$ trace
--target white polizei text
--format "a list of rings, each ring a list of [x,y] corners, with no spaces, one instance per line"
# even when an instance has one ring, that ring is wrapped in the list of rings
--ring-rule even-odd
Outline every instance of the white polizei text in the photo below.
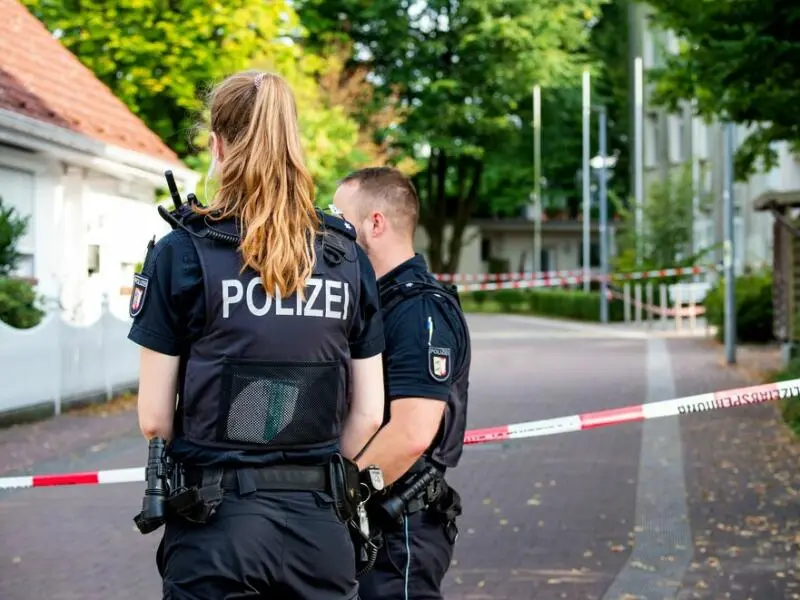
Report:
[[[331,279],[309,278],[305,290],[305,302],[296,293],[287,299],[282,298],[278,290],[272,295],[254,294],[257,288],[264,289],[261,278],[256,276],[245,284],[237,279],[222,280],[222,318],[229,318],[231,307],[244,301],[247,309],[254,316],[260,317],[266,315],[272,311],[275,316],[300,316],[344,320],[348,318],[350,300],[351,296],[349,283]]]

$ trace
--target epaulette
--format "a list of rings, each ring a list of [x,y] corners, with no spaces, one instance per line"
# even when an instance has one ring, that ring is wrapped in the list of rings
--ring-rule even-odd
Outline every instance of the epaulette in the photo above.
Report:
[[[355,227],[349,222],[342,217],[330,215],[318,210],[318,215],[321,217],[323,228],[333,230],[344,235],[353,241],[355,241],[357,237]]]

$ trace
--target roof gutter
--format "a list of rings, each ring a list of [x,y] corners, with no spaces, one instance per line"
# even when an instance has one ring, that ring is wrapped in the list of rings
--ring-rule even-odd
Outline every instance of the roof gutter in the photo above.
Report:
[[[40,121],[5,109],[0,109],[0,139],[21,147],[25,147],[60,156],[73,162],[96,168],[114,175],[146,180],[160,187],[164,185],[164,171],[171,170],[176,178],[184,184],[184,193],[194,191],[200,176],[196,173],[178,163],[153,158],[144,154],[128,150],[102,142],[58,126]]]

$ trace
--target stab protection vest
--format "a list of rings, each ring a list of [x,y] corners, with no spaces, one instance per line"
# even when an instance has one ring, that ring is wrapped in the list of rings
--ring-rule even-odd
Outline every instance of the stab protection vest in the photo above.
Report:
[[[238,249],[238,234],[235,221],[214,222],[202,217],[189,218],[182,227],[189,230],[202,266],[207,321],[202,336],[189,347],[177,429],[180,436],[202,447],[236,450],[305,450],[337,443],[346,412],[350,354],[349,347],[350,331],[359,315],[360,277],[353,229],[346,221],[318,213],[324,224],[315,239],[316,263],[302,299],[296,293],[284,298],[275,290],[265,290],[258,272],[245,267]]]
[[[442,310],[443,318],[448,319],[453,330],[463,332],[463,348],[454,348],[453,352],[457,353],[461,350],[461,359],[458,370],[452,373],[449,395],[440,427],[434,439],[424,455],[440,466],[452,469],[457,466],[463,451],[463,444],[466,428],[469,376],[471,361],[471,345],[468,327],[463,313],[455,286],[444,286],[429,274],[418,274],[415,280],[394,282],[380,289],[380,295],[384,322],[393,310],[404,301],[415,296],[425,294],[436,302],[448,303],[453,310]],[[457,360],[455,355],[452,360]]]

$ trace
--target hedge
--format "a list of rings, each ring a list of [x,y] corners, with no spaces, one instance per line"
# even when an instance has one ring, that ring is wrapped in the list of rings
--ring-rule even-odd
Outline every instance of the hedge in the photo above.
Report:
[[[794,397],[780,400],[779,406],[783,419],[796,434],[800,435],[800,398]],[[768,383],[800,378],[800,358],[795,358],[782,370],[768,378]]]
[[[738,342],[751,343],[766,343],[773,339],[772,275],[768,270],[760,273],[744,275],[736,278],[735,287],[736,338]],[[721,341],[724,336],[724,278],[720,278],[705,298],[706,316],[709,323],[717,327],[717,336]]]
[[[44,314],[37,306],[38,299],[34,287],[26,281],[18,279],[0,278],[0,320],[17,329],[27,329],[39,324]]]
[[[600,294],[596,292],[570,291],[554,289],[545,290],[510,290],[482,291],[460,294],[465,312],[498,312],[559,317],[589,321],[600,321]],[[609,321],[620,322],[624,320],[623,300],[609,300]]]

